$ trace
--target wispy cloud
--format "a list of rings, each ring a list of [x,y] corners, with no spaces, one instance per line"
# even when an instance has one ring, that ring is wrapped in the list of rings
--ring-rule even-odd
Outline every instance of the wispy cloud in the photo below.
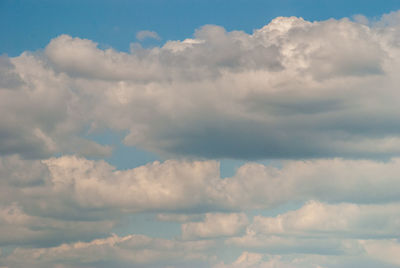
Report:
[[[146,39],[150,39],[161,40],[160,36],[154,31],[145,30],[137,32],[136,37],[139,41],[142,41]]]

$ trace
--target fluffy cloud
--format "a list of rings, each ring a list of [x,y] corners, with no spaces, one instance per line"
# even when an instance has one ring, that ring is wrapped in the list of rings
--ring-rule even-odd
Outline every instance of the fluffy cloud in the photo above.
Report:
[[[84,118],[83,108],[78,103],[79,97],[69,85],[69,78],[62,74],[58,75],[51,68],[47,67],[44,61],[28,53],[24,53],[20,57],[9,59],[2,56],[0,65],[5,65],[8,71],[1,74],[7,78],[1,78],[0,93],[0,114],[5,115],[0,118],[0,151],[2,155],[13,154],[18,154],[26,158],[38,158],[48,157],[56,153],[76,153],[93,156],[103,156],[111,153],[111,148],[97,144],[92,141],[86,140],[81,137],[88,122],[88,118]]]
[[[220,178],[218,161],[185,161],[169,160],[162,163],[156,162],[128,170],[117,170],[107,162],[90,160],[74,156],[66,156],[44,160],[24,160],[15,156],[1,157],[0,166],[1,182],[0,211],[0,245],[21,247],[1,258],[1,265],[43,267],[58,264],[75,267],[81,264],[92,265],[110,263],[123,267],[131,265],[142,266],[147,263],[152,267],[166,263],[174,263],[194,252],[197,260],[203,260],[209,263],[218,263],[209,247],[216,243],[218,248],[249,250],[259,252],[267,251],[273,255],[242,267],[269,267],[273,265],[293,267],[311,267],[318,264],[328,267],[352,267],[369,262],[379,265],[384,262],[395,265],[394,261],[385,261],[383,252],[377,251],[379,243],[388,243],[399,234],[398,175],[398,159],[385,162],[339,159],[284,162],[281,168],[249,163],[241,166],[233,177]],[[114,240],[116,245],[123,245],[131,236],[91,240],[97,237],[104,237],[127,216],[137,212],[161,212],[156,219],[181,223],[181,237],[184,241],[148,238],[141,249],[111,245]],[[222,213],[223,209],[244,211],[255,208],[263,209],[282,204],[307,201],[311,199],[334,202],[308,201],[300,209],[285,212],[276,216],[256,216],[251,219],[244,213]],[[185,249],[191,243],[204,243],[209,245],[197,255],[197,250],[191,248]],[[134,261],[128,257],[131,252],[137,252],[138,256],[150,256],[141,262],[135,256]],[[334,261],[322,259],[333,254],[344,260],[333,265]],[[294,261],[300,253],[304,258],[304,264]],[[21,246],[33,245],[31,250]],[[144,238],[140,236],[133,236],[135,240]],[[321,257],[310,258],[314,253]],[[281,255],[293,257],[277,258]],[[157,246],[159,242],[165,246]]]
[[[363,246],[365,250],[367,255],[371,256],[371,257],[382,261],[385,263],[393,264],[399,266],[400,262],[398,257],[400,253],[400,242],[396,239],[389,239],[385,240],[364,240],[360,241],[361,245]]]
[[[103,213],[131,213],[145,211],[195,212],[270,208],[296,201],[318,200],[330,202],[342,202],[369,203],[374,202],[387,203],[399,201],[399,162],[398,158],[384,163],[366,160],[345,160],[339,159],[304,161],[288,161],[280,168],[251,163],[241,166],[233,177],[221,179],[219,171],[219,163],[215,161],[188,161],[168,160],[162,163],[155,162],[129,170],[119,170],[103,161],[88,160],[74,156],[64,156],[40,161],[21,160],[15,157],[4,158],[1,170],[5,195],[3,200],[13,200],[20,197],[24,207],[41,215],[51,215],[56,217],[96,218]]]
[[[330,202],[354,202],[360,204],[375,202],[386,204],[399,200],[399,164],[397,159],[387,162],[380,162],[361,160],[340,160],[289,161],[280,168],[249,163],[242,166],[233,177],[221,179],[219,172],[219,164],[215,161],[185,161],[169,160],[162,163],[156,162],[128,170],[117,170],[112,166],[103,161],[88,160],[74,156],[67,156],[39,161],[35,160],[24,160],[14,157],[0,158],[1,192],[0,200],[5,211],[15,211],[19,214],[38,217],[47,217],[57,220],[94,221],[110,221],[102,232],[110,231],[110,224],[125,215],[137,212],[165,212],[157,217],[161,220],[182,222],[183,236],[187,238],[204,238],[208,237],[234,235],[242,230],[246,222],[246,217],[242,214],[206,214],[203,221],[199,214],[185,215],[164,214],[170,212],[190,213],[232,211],[269,208],[293,202],[304,202],[308,200],[320,200]],[[300,225],[290,219],[315,219],[309,223],[319,225],[322,231],[330,226],[337,226],[339,231],[346,231],[346,227],[353,226],[349,232],[357,229],[366,235],[370,229],[384,228],[388,233],[375,232],[375,235],[393,235],[396,229],[396,205],[371,206],[343,204],[338,207],[312,202],[300,210],[276,219],[256,218],[253,227],[268,225],[272,234],[282,232],[297,232]],[[357,221],[367,221],[371,226],[357,225]],[[334,221],[335,213],[340,215],[341,220]],[[313,213],[324,218],[312,218]],[[50,225],[47,221],[43,221],[44,226]],[[381,218],[383,222],[377,221],[373,218]]]
[[[382,18],[381,22],[369,26],[346,19],[311,22],[298,18],[277,18],[267,25],[249,34],[238,31],[228,32],[221,27],[208,25],[197,30],[193,37],[180,41],[169,41],[160,47],[145,49],[133,45],[130,54],[110,49],[100,50],[94,41],[63,35],[53,39],[41,53],[25,53],[9,60],[15,69],[5,59],[1,65],[7,69],[6,87],[18,87],[20,90],[0,90],[3,112],[13,113],[15,117],[0,121],[3,137],[0,149],[3,153],[19,153],[25,156],[44,156],[59,152],[87,154],[105,154],[110,150],[82,138],[88,129],[92,131],[107,128],[117,131],[128,131],[125,143],[166,155],[247,158],[290,158],[330,156],[353,157],[376,157],[397,155],[400,151],[400,141],[397,120],[399,113],[397,108],[399,57],[397,12]]]
[[[9,89],[17,88],[17,87],[21,86],[22,81],[21,79],[15,71],[15,69],[13,65],[10,61],[8,57],[3,55],[0,55],[0,88]]]
[[[363,256],[366,251],[369,257],[382,260],[375,251],[368,251],[365,247],[371,243],[371,250],[375,249],[373,245],[387,242],[387,238],[398,237],[400,213],[399,215],[399,204],[371,205],[339,204],[326,204],[311,200],[298,210],[291,211],[272,217],[255,216],[252,223],[247,227],[245,235],[227,239],[225,243],[235,245],[243,248],[279,254],[307,254]]]
[[[361,238],[394,237],[399,235],[400,214],[399,210],[400,204],[371,205],[341,204],[326,204],[315,201],[310,201],[296,211],[292,211],[273,217],[267,217],[257,216],[253,219],[253,223],[247,230],[248,234],[290,235],[297,236],[305,235],[319,237],[325,237],[333,234],[337,237],[356,237]]]
[[[66,242],[91,239],[103,236],[109,233],[115,222],[109,220],[87,221],[77,221],[72,219],[68,220],[59,220],[46,217],[40,217],[28,215],[16,204],[14,203],[8,206],[4,206],[0,207],[0,246],[8,246],[12,245],[25,246],[39,246],[57,245],[61,242]]]
[[[213,237],[227,236],[231,236],[236,235],[243,231],[245,226],[248,224],[248,220],[245,214],[241,213],[242,214],[234,213],[230,214],[212,213],[214,214],[208,213],[205,217],[204,221],[198,222],[191,222],[182,224],[182,237],[185,239],[208,238]]]
[[[4,115],[0,120],[0,245],[4,246],[0,256],[0,266],[19,267],[101,267],[162,266],[167,265],[207,267],[214,264],[220,267],[396,267],[399,248],[396,238],[399,234],[400,161],[397,157],[400,151],[398,93],[400,62],[400,12],[393,12],[372,23],[359,15],[354,22],[347,19],[309,22],[299,18],[278,18],[250,34],[239,31],[228,32],[222,27],[207,25],[197,30],[192,37],[181,41],[169,41],[160,47],[145,49],[133,43],[129,53],[100,48],[91,40],[62,35],[53,39],[41,52],[26,52],[15,58],[0,56],[0,113]],[[92,142],[87,135],[104,129],[126,134],[123,143],[158,153],[162,157],[179,156],[177,160],[150,163],[133,169],[118,170],[107,162],[91,158],[110,154],[112,148]],[[170,240],[137,235],[110,235],[118,224],[138,212],[154,216],[157,220],[181,226],[181,234]],[[213,160],[195,161],[198,157],[215,159],[224,157],[246,159],[285,158],[280,168],[250,162],[242,165],[232,177],[221,178],[219,163]],[[304,204],[301,208],[276,215],[250,217],[256,209],[263,210],[293,203]],[[235,261],[220,262],[218,248],[245,252]],[[352,157],[376,160],[348,160]],[[141,33],[143,38],[152,33]]]

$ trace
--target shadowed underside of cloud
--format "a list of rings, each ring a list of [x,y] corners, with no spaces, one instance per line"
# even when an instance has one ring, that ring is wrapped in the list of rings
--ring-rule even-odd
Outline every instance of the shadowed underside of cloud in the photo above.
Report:
[[[234,176],[222,179],[219,175],[219,164],[215,161],[194,162],[169,160],[162,163],[156,162],[128,170],[118,170],[103,161],[96,161],[70,156],[41,160],[24,160],[14,156],[0,158],[0,187],[0,245],[17,248],[0,256],[0,264],[12,267],[78,267],[82,266],[95,267],[164,267],[169,264],[179,267],[259,267],[351,267],[367,264],[362,267],[396,267],[398,263],[397,254],[400,250],[397,239],[400,227],[399,160],[395,159],[389,162],[337,159],[305,161],[288,161],[280,168],[248,163],[239,168]],[[153,220],[176,222],[181,225],[181,234],[173,239],[154,238],[138,234],[119,236],[110,234],[115,226],[122,223],[126,217],[138,212],[163,212]],[[299,208],[271,216],[250,216],[245,213],[255,208],[261,210],[292,202],[305,203]],[[246,251],[238,260],[230,264],[223,263],[217,256],[223,250]]]
[[[118,170],[105,162],[70,156],[40,160],[25,160],[15,156],[0,158],[0,246],[18,247],[0,257],[0,264],[12,267],[52,267],[57,264],[61,267],[77,267],[84,265],[91,267],[156,267],[168,264],[186,267],[190,264],[196,267],[227,267],[317,267],[325,264],[329,267],[352,267],[366,263],[393,267],[398,264],[396,255],[400,248],[397,239],[400,226],[399,159],[394,159],[388,162],[334,159],[306,161],[287,161],[279,168],[252,163],[245,164],[239,168],[234,176],[227,178],[220,178],[218,161],[186,161],[168,160],[162,163],[156,162],[128,170]],[[125,218],[138,212],[161,213],[154,220],[175,222],[181,226],[181,234],[173,239],[152,238],[137,234],[118,236],[110,234]],[[263,210],[295,202],[303,204],[300,208],[271,216],[247,215],[252,209]],[[255,252],[245,254],[234,263],[225,264],[216,256],[223,250]],[[391,247],[391,252],[380,251],[380,245]]]
[[[206,161],[196,162],[169,160],[162,163],[156,162],[128,170],[118,170],[103,161],[95,161],[69,156],[40,161],[23,160],[12,157],[0,159],[3,195],[0,199],[3,204],[15,199],[27,211],[36,215],[61,219],[87,220],[110,219],[125,213],[148,212],[198,212],[237,211],[253,209],[267,209],[293,202],[304,202],[308,200],[319,200],[327,202],[350,202],[358,204],[398,202],[400,197],[399,179],[400,167],[398,158],[388,162],[361,161],[334,159],[330,160],[300,161],[286,162],[281,169],[273,167],[250,163],[241,166],[233,177],[222,179],[219,174],[219,164],[214,161]],[[244,218],[240,216],[241,221],[245,222]],[[7,205],[15,207],[15,203]]]
[[[0,267],[211,267],[320,268],[381,267],[390,268],[399,267],[400,193],[400,112],[398,108],[400,76],[400,12],[394,12],[372,23],[359,15],[354,21],[347,19],[309,22],[299,18],[277,18],[251,34],[238,31],[227,32],[222,26],[206,25],[195,31],[193,36],[182,41],[169,41],[159,47],[145,48],[133,43],[129,53],[99,48],[94,41],[66,35],[57,36],[41,51],[23,53],[17,57],[0,56],[0,115],[0,164]],[[122,170],[96,158],[110,156],[112,147],[99,144],[87,137],[104,129],[126,134],[123,140],[126,146],[135,146],[171,159]],[[121,227],[139,214],[146,215],[158,223],[177,227],[176,237],[163,238],[142,234],[131,225],[128,232]],[[242,164],[231,177],[221,178],[218,158],[258,159],[281,158],[279,167],[250,162]],[[156,33],[147,31],[138,35],[138,39],[157,38]]]
[[[130,53],[119,52],[112,49],[99,49],[94,41],[62,35],[52,40],[42,52],[24,53],[16,58],[1,58],[2,80],[0,92],[1,112],[14,115],[0,120],[0,151],[4,154],[18,153],[25,157],[45,157],[60,152],[96,156],[108,155],[111,149],[83,138],[87,132],[105,129],[129,132],[124,140],[125,144],[132,145],[167,156],[195,156],[217,158],[221,157],[247,159],[280,158],[350,157],[371,158],[396,156],[400,151],[400,144],[397,103],[399,76],[399,27],[396,12],[369,26],[345,19],[311,22],[298,18],[277,18],[264,27],[249,34],[239,31],[228,32],[220,26],[207,25],[197,30],[192,38],[181,41],[169,41],[160,47],[145,49],[133,45]]]

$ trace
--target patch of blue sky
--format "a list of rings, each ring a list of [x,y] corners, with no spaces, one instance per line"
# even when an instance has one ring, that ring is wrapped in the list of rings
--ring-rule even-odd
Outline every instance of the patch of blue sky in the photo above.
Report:
[[[357,14],[361,14],[372,18],[388,12],[400,9],[400,2],[396,0],[376,1],[355,0],[351,1],[341,0],[282,0],[278,1],[266,0],[138,0],[131,1],[125,0],[60,0],[56,1],[48,0],[1,0],[0,5],[0,54],[4,53],[14,57],[24,51],[41,49],[47,45],[50,39],[62,34],[91,39],[104,47],[110,46],[120,51],[129,51],[130,43],[136,42],[136,33],[142,30],[149,30],[157,32],[164,41],[171,40],[180,40],[191,36],[196,28],[206,24],[214,24],[223,26],[228,30],[242,30],[249,32],[266,24],[272,19],[278,16],[299,16],[311,21],[347,17]]]
[[[127,133],[121,132],[119,133],[108,129],[98,132],[89,134],[84,138],[88,138],[102,145],[108,145],[112,147],[112,154],[104,159],[105,161],[114,166],[118,169],[131,169],[152,162],[162,160],[160,157],[155,154],[141,149],[134,146],[127,146],[123,143],[123,139]]]

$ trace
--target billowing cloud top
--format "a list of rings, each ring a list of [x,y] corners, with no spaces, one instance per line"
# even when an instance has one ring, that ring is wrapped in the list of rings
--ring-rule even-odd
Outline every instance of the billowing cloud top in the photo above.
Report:
[[[130,54],[110,49],[100,50],[94,41],[63,35],[51,40],[43,52],[25,53],[15,58],[1,60],[1,68],[5,69],[1,92],[2,110],[14,114],[13,118],[0,120],[3,139],[0,145],[1,153],[17,152],[30,157],[43,156],[58,152],[71,152],[86,155],[109,154],[109,149],[81,138],[86,129],[108,129],[129,131],[124,143],[166,155],[239,158],[243,159],[321,157],[377,157],[397,155],[400,151],[397,101],[398,97],[399,39],[400,28],[397,23],[397,12],[384,17],[381,21],[369,26],[346,19],[310,22],[294,17],[286,18],[280,17],[250,34],[238,31],[227,32],[222,27],[207,25],[197,30],[193,38],[180,41],[168,41],[161,47],[145,49],[133,43]]]
[[[393,12],[372,23],[362,16],[349,19],[310,22],[296,17],[279,17],[250,34],[240,31],[227,31],[219,26],[207,25],[196,30],[193,36],[181,41],[169,41],[158,47],[144,48],[139,44],[131,44],[130,52],[102,49],[92,40],[64,35],[56,37],[41,51],[23,53],[17,57],[0,56],[0,145],[0,267],[255,267],[330,267],[399,267],[400,189],[400,131],[398,101],[400,97],[400,12]],[[163,160],[123,170],[100,159],[112,155],[112,146],[96,143],[92,135],[103,131],[121,134],[125,146],[135,146],[154,153]],[[221,176],[219,158],[254,159],[282,159],[275,165],[245,162],[231,176]],[[155,32],[141,31],[136,39],[159,38]]]

